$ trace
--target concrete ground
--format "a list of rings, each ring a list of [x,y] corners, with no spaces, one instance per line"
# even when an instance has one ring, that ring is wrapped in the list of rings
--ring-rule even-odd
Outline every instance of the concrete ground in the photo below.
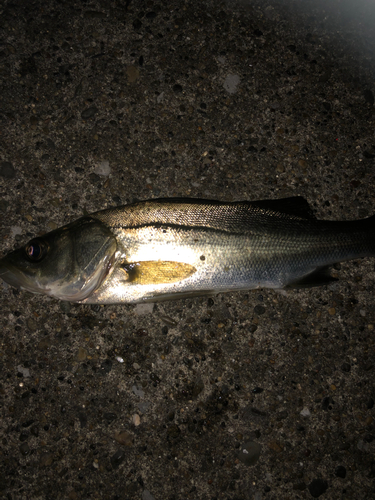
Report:
[[[370,1],[182,1],[2,1],[0,8],[0,244],[4,253],[33,237],[92,211],[145,199],[182,196],[226,200],[251,200],[303,195],[321,219],[357,219],[375,214],[374,57],[375,5]],[[1,404],[0,497],[9,500],[49,499],[172,500],[371,499],[375,497],[374,350],[374,260],[368,259],[343,264],[333,271],[340,280],[332,286],[280,293],[262,290],[167,302],[144,308],[137,306],[87,306],[67,303],[0,285],[0,400]]]

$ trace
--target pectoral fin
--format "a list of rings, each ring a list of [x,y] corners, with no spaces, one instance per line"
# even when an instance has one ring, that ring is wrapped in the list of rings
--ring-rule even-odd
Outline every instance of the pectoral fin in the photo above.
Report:
[[[127,278],[129,282],[143,285],[150,284],[159,284],[172,283],[184,280],[196,272],[196,268],[190,264],[171,261],[140,261],[142,262],[128,263],[123,264],[122,267],[127,274]]]

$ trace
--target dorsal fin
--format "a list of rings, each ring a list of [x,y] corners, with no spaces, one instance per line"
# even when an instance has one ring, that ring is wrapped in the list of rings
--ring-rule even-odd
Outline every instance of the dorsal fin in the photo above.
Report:
[[[316,219],[313,211],[306,199],[300,196],[295,196],[281,199],[271,200],[265,200],[255,201],[251,202],[251,204],[265,210],[270,210],[281,213],[306,219]]]

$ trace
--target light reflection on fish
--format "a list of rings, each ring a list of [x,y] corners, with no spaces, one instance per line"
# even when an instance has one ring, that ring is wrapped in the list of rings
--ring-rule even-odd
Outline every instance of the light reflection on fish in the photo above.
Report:
[[[358,221],[318,221],[312,214],[310,207],[303,198],[294,197],[280,200],[230,203],[190,199],[166,199],[147,201],[100,211],[32,240],[22,248],[8,254],[0,260],[0,277],[9,284],[32,292],[45,294],[67,301],[103,304],[153,301],[265,287],[279,289],[328,283],[334,279],[327,273],[327,267],[342,261],[375,256],[375,216]]]

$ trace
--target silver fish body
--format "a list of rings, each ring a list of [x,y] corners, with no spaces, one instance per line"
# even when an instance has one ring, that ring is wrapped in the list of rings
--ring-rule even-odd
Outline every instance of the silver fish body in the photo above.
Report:
[[[41,293],[76,302],[106,304],[164,300],[181,297],[265,287],[279,289],[291,286],[304,286],[327,283],[333,279],[322,270],[337,262],[375,255],[375,217],[356,221],[319,221],[314,218],[305,200],[297,197],[281,200],[269,201],[224,203],[207,201],[171,199],[147,201],[97,212],[34,240],[0,260],[0,277],[8,283],[36,293]]]

